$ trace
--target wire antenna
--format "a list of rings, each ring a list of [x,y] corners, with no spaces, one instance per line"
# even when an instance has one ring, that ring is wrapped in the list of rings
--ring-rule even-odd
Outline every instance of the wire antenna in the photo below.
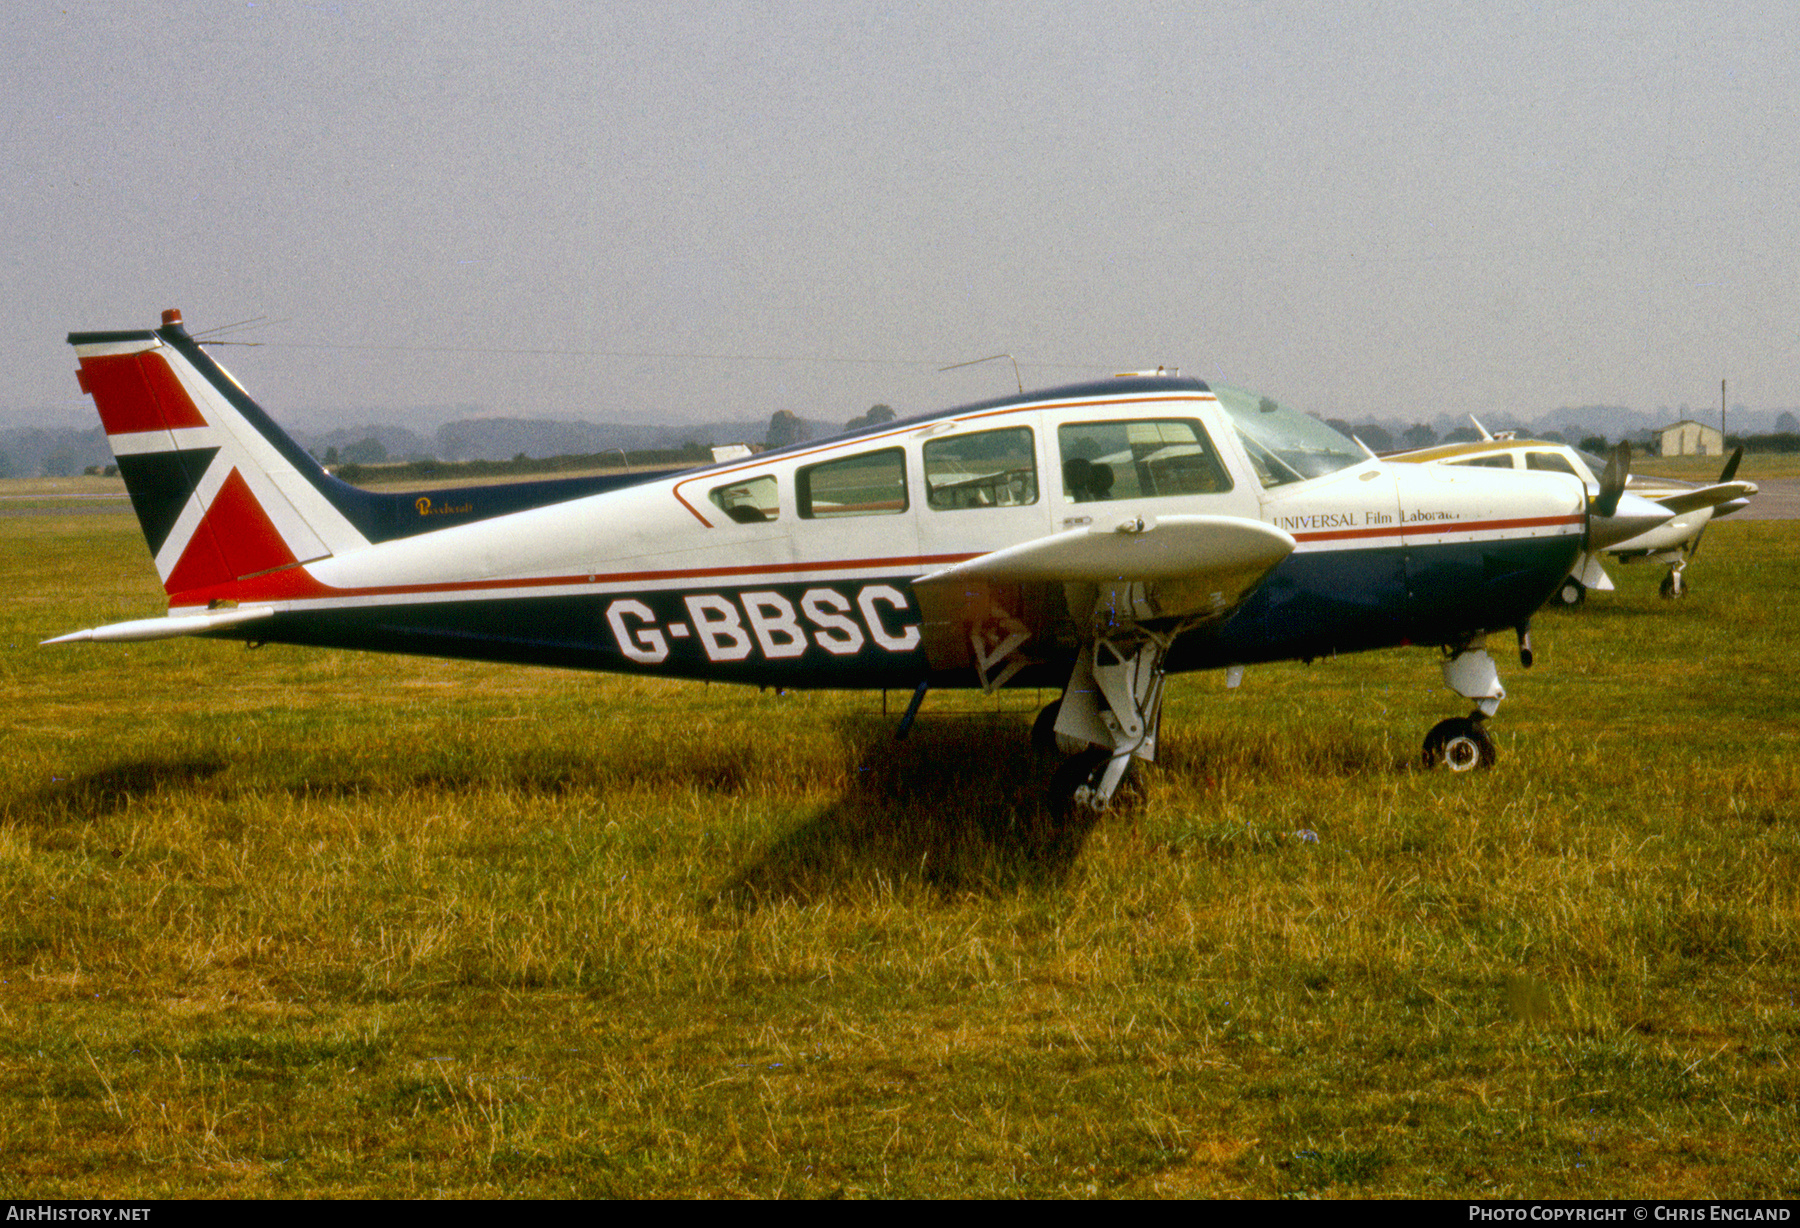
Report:
[[[263,315],[220,326],[193,334],[195,340],[210,344],[261,345],[255,342],[211,340],[220,334],[251,326],[265,327],[276,324],[287,323],[287,319],[271,321],[267,316]]]
[[[939,368],[940,373],[948,371],[1004,358],[1012,363],[1019,392],[1023,394],[1022,378],[1016,361],[1010,353],[1002,353],[983,358]]]

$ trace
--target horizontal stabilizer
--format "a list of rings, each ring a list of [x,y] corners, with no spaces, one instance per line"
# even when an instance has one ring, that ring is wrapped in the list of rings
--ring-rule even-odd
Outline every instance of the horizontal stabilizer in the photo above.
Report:
[[[1680,514],[1706,507],[1716,507],[1729,502],[1756,494],[1759,490],[1754,483],[1743,481],[1727,481],[1670,494],[1655,496],[1655,501],[1676,514]]]
[[[1260,521],[1224,516],[1174,515],[1162,517],[1132,517],[1120,522],[1070,530],[973,558],[915,581],[915,588],[972,579],[1007,583],[1030,582],[1198,581],[1253,573],[1259,578],[1293,551],[1297,542],[1290,534]]]
[[[246,609],[231,609],[199,614],[136,620],[83,630],[44,641],[43,645],[83,642],[133,642],[173,638],[213,631],[272,616],[274,611],[270,606]]]

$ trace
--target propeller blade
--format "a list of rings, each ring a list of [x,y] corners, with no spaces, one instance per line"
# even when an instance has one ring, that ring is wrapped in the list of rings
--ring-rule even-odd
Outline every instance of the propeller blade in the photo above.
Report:
[[[1600,479],[1600,491],[1590,505],[1590,516],[1611,517],[1617,509],[1620,498],[1624,491],[1630,468],[1630,446],[1628,441],[1622,440],[1612,452],[1607,465]]]
[[[1729,482],[1733,480],[1744,453],[1744,448],[1741,444],[1734,451],[1728,460],[1718,480],[1721,483]]]

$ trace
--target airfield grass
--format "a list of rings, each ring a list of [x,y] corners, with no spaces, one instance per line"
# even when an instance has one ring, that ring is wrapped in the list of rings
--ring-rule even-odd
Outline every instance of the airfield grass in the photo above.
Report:
[[[1424,648],[1251,669],[1235,691],[1215,673],[1171,680],[1163,753],[1131,804],[1085,831],[1046,824],[1036,800],[1051,767],[1026,749],[1029,700],[933,694],[911,739],[896,744],[876,694],[790,693],[201,641],[38,648],[40,638],[163,608],[135,522],[125,514],[0,518],[0,680],[8,721],[0,772],[0,1197],[291,1196],[1800,1196],[1800,888],[1794,873],[1800,776],[1798,525],[1728,521],[1709,531],[1683,603],[1660,602],[1657,567],[1618,568],[1619,592],[1537,619],[1535,669],[1495,644],[1510,695],[1494,723],[1500,766],[1465,778],[1414,769],[1427,726],[1464,710]]]

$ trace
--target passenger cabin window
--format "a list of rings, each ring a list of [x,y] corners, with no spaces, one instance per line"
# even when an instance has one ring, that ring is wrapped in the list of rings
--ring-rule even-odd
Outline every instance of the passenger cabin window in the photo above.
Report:
[[[779,518],[778,488],[776,478],[771,475],[761,475],[715,488],[709,494],[710,500],[731,519],[739,523],[758,523],[774,521]]]
[[[1038,485],[1033,433],[1028,427],[981,432],[928,441],[923,450],[928,506],[940,510],[1026,506],[1038,502]]]
[[[1187,420],[1150,420],[1063,424],[1058,431],[1064,496],[1076,502],[1165,497],[1229,492],[1233,485],[1201,424]]]
[[[1569,461],[1559,453],[1533,451],[1526,454],[1528,469],[1534,470],[1565,473],[1574,476],[1579,476]]]
[[[1510,454],[1499,454],[1444,462],[1449,465],[1480,467],[1514,468]]]
[[[908,508],[904,455],[900,448],[864,453],[800,469],[796,475],[796,493],[799,515],[806,520],[904,513]]]

